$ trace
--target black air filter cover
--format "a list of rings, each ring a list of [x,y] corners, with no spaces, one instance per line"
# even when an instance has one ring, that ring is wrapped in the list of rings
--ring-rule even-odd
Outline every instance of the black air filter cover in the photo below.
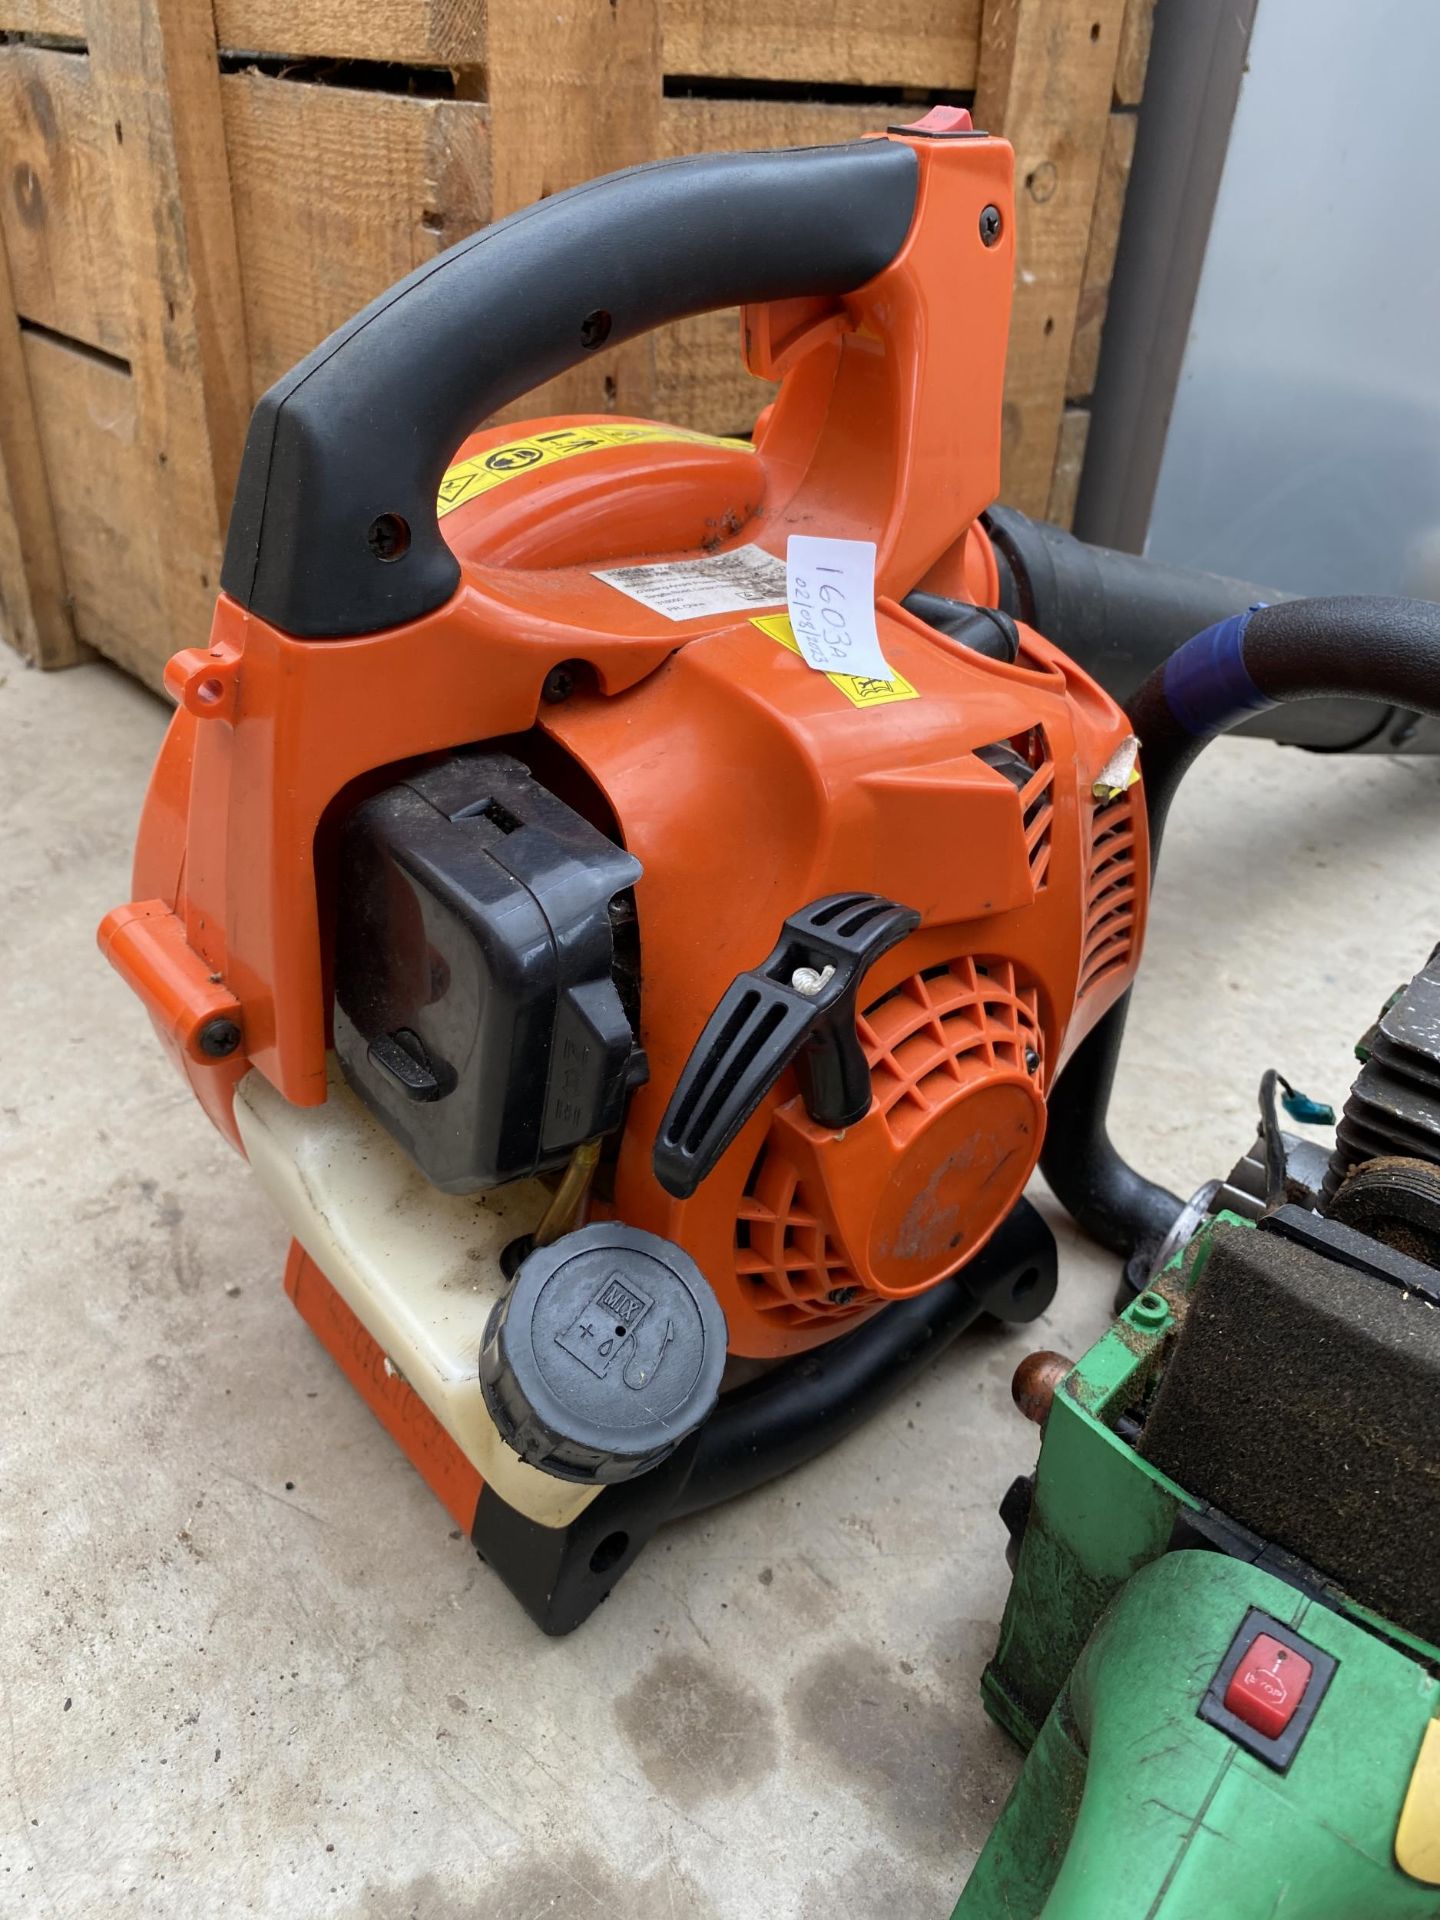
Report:
[[[1440,1641],[1440,1314],[1417,1294],[1275,1231],[1221,1226],[1191,1298],[1184,1325],[1138,1445],[1142,1454],[1183,1488],[1315,1568],[1360,1603],[1433,1642]]]
[[[563,1164],[575,1146],[620,1124],[627,1089],[645,1068],[616,985],[612,902],[640,877],[640,863],[542,786],[509,755],[460,753],[362,802],[345,823],[340,850],[335,971],[335,1046],[348,1081],[437,1187],[462,1194]]]

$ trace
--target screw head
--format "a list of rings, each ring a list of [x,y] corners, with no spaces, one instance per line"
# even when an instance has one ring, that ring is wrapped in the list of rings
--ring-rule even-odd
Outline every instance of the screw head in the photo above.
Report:
[[[575,675],[571,668],[563,664],[550,669],[543,683],[541,693],[542,700],[548,704],[558,704],[569,698],[575,688]]]
[[[1038,1070],[1040,1063],[1040,1057],[1038,1051],[1032,1047],[1027,1047],[1024,1054],[1024,1064],[1027,1072],[1033,1074]]]
[[[987,248],[994,246],[1000,238],[1003,228],[1002,217],[998,208],[992,204],[986,204],[979,217],[979,231],[982,242]]]
[[[597,349],[607,340],[612,329],[612,317],[609,311],[597,308],[585,316],[581,323],[580,336],[582,348],[588,351]]]
[[[386,513],[377,517],[367,529],[367,544],[374,557],[383,562],[389,563],[400,559],[408,549],[410,542],[410,529],[406,521],[398,514]]]
[[[830,1303],[839,1306],[845,1306],[851,1303],[859,1289],[852,1286],[842,1286],[829,1291],[826,1298]]]
[[[209,1057],[218,1059],[226,1057],[235,1052],[241,1042],[241,1030],[237,1023],[225,1017],[217,1017],[207,1022],[200,1031],[198,1038],[201,1051]]]

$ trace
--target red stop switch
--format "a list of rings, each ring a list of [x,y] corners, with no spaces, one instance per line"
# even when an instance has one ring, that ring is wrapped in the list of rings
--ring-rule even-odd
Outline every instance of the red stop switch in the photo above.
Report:
[[[1313,1663],[1269,1634],[1259,1633],[1243,1655],[1227,1687],[1223,1703],[1225,1708],[1266,1739],[1277,1739],[1284,1733],[1301,1701],[1312,1676]]]

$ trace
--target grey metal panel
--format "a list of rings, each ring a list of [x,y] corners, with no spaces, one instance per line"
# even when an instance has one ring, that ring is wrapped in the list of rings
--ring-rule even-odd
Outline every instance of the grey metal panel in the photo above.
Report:
[[[1083,538],[1131,551],[1142,551],[1225,157],[1257,0],[1218,5],[1213,0],[1158,0],[1137,144],[1109,304],[1075,529]]]

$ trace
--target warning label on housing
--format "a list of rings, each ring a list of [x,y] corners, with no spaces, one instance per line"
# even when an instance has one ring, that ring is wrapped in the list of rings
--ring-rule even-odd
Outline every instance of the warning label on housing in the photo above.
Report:
[[[865,709],[921,697],[916,689],[905,677],[892,672],[889,678],[826,671],[824,676],[856,708]],[[752,619],[752,624],[789,651],[798,655],[802,652],[794,634],[789,613]]]
[[[437,517],[441,518],[478,496],[526,472],[589,452],[640,443],[679,442],[753,450],[748,442],[658,425],[618,422],[552,428],[493,448],[451,466],[442,478],[437,497]]]

